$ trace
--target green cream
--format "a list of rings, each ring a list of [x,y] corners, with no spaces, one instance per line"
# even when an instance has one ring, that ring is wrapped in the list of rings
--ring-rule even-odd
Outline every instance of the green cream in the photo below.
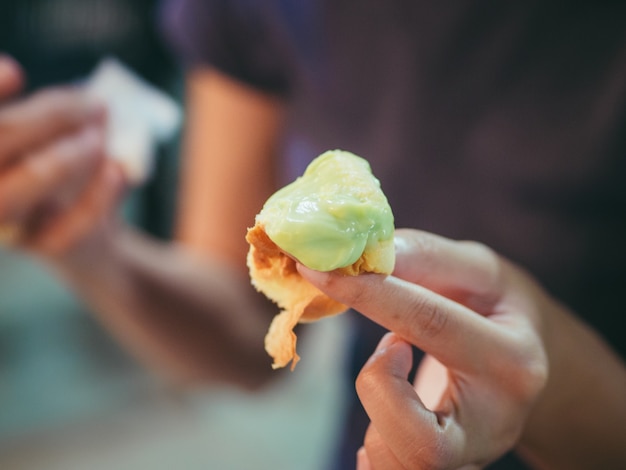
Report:
[[[324,153],[311,162],[303,175],[271,196],[267,201],[258,217],[270,239],[282,249],[310,268],[322,271],[328,271],[350,265],[356,261],[367,248],[374,247],[380,242],[391,240],[394,232],[394,221],[392,212],[387,200],[380,187],[380,182],[372,175],[369,162],[351,153],[337,150]]]

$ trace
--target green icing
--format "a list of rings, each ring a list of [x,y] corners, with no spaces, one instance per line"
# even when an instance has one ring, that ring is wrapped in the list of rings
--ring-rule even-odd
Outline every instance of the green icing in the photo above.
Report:
[[[282,188],[269,198],[259,216],[270,239],[282,249],[310,268],[322,271],[328,271],[350,265],[360,258],[365,249],[393,237],[394,221],[391,209],[377,179],[372,175],[369,163],[356,155],[342,151],[328,151],[312,161],[303,175],[290,184]]]

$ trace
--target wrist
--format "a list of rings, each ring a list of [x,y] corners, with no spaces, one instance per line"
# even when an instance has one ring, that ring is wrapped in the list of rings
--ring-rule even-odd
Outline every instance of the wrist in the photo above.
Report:
[[[105,227],[100,227],[65,249],[59,252],[44,254],[44,257],[49,264],[62,275],[71,279],[90,277],[97,273],[109,271],[106,267],[116,263],[119,258],[119,245],[128,229],[123,221],[116,219],[108,222]]]

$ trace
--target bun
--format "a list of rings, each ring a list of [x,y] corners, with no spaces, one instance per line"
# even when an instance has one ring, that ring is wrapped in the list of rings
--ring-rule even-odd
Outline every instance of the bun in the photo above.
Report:
[[[393,241],[393,215],[378,181],[372,174],[368,163],[352,153],[336,150],[324,153],[310,164],[303,176],[270,197],[255,220],[255,225],[247,231],[246,239],[250,246],[247,259],[252,285],[280,307],[281,312],[273,319],[265,339],[265,349],[274,360],[273,368],[285,367],[290,361],[292,370],[300,359],[296,351],[297,338],[293,330],[297,323],[313,321],[345,311],[346,306],[330,298],[299,275],[296,266],[296,260],[313,269],[336,272],[352,276],[367,272],[391,274],[396,259]]]

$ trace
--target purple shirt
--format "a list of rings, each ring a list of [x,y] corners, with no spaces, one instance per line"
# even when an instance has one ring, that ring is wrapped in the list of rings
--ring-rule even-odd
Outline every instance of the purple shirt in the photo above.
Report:
[[[172,0],[166,7],[166,24],[171,38],[189,66],[209,64],[257,88],[285,97],[290,108],[290,130],[283,155],[286,181],[300,173],[308,161],[326,149],[343,148],[368,158],[392,205],[398,227],[415,227],[454,238],[480,240],[531,271],[549,290],[596,328],[623,355],[626,348],[621,295],[626,284],[626,67],[626,3],[581,2],[564,6],[537,1],[424,2],[413,0],[301,0],[224,0],[220,1]],[[360,345],[362,356],[355,361],[356,369],[374,345]]]

